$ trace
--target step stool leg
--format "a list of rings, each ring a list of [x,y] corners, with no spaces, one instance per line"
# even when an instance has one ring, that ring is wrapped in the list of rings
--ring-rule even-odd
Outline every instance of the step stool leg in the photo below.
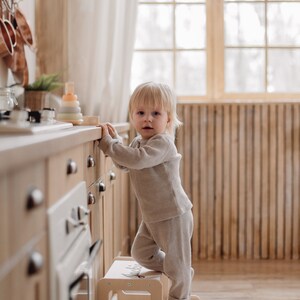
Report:
[[[111,296],[111,292],[113,292],[111,287],[104,281],[106,280],[100,280],[98,284],[99,293],[98,291],[99,298],[96,300],[110,300]]]

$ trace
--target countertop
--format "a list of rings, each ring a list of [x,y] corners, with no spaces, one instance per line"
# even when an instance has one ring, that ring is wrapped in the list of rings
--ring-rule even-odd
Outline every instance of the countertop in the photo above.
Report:
[[[101,131],[98,127],[92,126],[74,126],[70,128],[44,133],[38,133],[29,135],[9,134],[11,135],[3,134],[0,135],[0,174],[9,172],[17,168],[35,161],[40,160],[65,150],[90,141],[100,139],[101,137]],[[114,125],[119,132],[125,131],[129,129],[129,123],[119,123]]]

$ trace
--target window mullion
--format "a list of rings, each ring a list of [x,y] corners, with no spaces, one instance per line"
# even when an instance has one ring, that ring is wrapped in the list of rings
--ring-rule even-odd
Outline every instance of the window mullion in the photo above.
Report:
[[[207,34],[208,38],[207,43],[207,61],[208,83],[208,96],[209,100],[214,101],[220,100],[224,94],[224,49],[225,51],[224,42],[224,31],[223,4],[223,0],[208,0],[207,3]]]

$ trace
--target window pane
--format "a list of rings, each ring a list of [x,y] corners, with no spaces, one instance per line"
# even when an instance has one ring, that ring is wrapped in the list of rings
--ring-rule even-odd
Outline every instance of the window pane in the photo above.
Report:
[[[206,33],[205,35],[206,29],[205,5],[176,5],[176,47],[181,48],[205,48]]]
[[[143,82],[150,81],[155,81],[164,83],[168,84],[173,87],[172,76],[173,72],[172,61],[173,63],[172,56],[172,52],[135,52],[133,57],[132,68],[132,75],[131,86],[132,90],[139,84]]]
[[[258,3],[241,3],[237,4],[233,3],[228,3],[230,4],[225,4],[224,11],[225,33],[225,45],[235,46],[252,45],[259,46],[264,45],[264,32],[265,34],[264,25],[264,4]]]
[[[300,45],[300,3],[269,3],[268,6],[268,41],[270,45]]]
[[[239,92],[243,93],[248,92],[264,92],[264,69],[265,63],[264,54],[264,50],[256,49],[227,49],[225,52],[225,92]]]
[[[179,95],[206,95],[206,60],[204,51],[181,51],[177,53],[176,60],[176,93]]]
[[[140,4],[138,8],[138,17],[136,31],[136,40],[135,49],[142,49],[146,48],[159,49],[170,49],[173,43],[172,40],[172,5],[146,5]]]
[[[268,92],[300,92],[300,50],[283,50],[273,49],[268,52],[269,63],[268,70]]]

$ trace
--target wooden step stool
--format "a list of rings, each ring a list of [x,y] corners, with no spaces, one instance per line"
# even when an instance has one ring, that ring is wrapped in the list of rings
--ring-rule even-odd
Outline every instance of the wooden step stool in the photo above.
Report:
[[[106,274],[98,283],[98,287],[100,296],[98,300],[113,300],[117,294],[117,300],[167,300],[168,296],[168,279],[164,274],[147,269],[141,266],[130,257],[121,257],[116,258]]]

